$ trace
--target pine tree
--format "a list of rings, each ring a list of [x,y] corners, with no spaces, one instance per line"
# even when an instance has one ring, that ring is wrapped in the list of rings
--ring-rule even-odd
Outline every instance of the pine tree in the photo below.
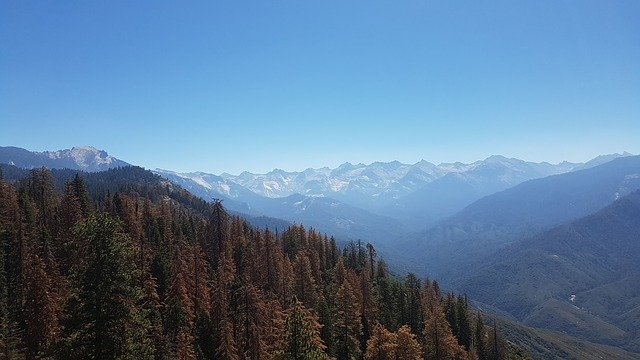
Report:
[[[464,346],[467,352],[471,351],[473,343],[473,338],[471,322],[468,306],[467,296],[458,295],[456,302],[456,319],[458,330],[457,334],[455,334],[458,340],[459,344]]]
[[[205,249],[209,258],[211,265],[214,269],[218,267],[218,262],[219,258],[226,250],[229,237],[229,217],[220,200],[218,200],[213,203],[212,215],[209,222],[211,227],[210,237],[206,244]]]
[[[316,282],[313,276],[310,262],[306,252],[299,252],[296,256],[293,266],[295,277],[295,294],[300,301],[308,308],[316,308],[318,295],[317,296]]]
[[[59,329],[58,322],[58,317],[59,313],[58,309],[59,301],[55,298],[54,284],[50,275],[47,271],[45,263],[37,254],[29,253],[26,258],[24,271],[25,283],[25,301],[23,305],[23,311],[25,327],[25,342],[28,358],[33,358],[46,353],[48,349],[57,339]]]
[[[389,276],[384,260],[380,260],[377,267],[376,277],[374,281],[375,285],[376,302],[379,306],[378,321],[384,326],[389,329],[396,329],[398,321],[397,320],[398,314],[396,301],[397,297],[394,296],[394,291],[392,281]]]
[[[404,309],[406,323],[414,334],[421,334],[423,329],[424,320],[422,311],[420,290],[421,284],[419,280],[414,273],[409,273],[405,279],[406,294],[405,311]]]
[[[246,281],[237,291],[236,298],[236,302],[238,306],[236,313],[236,323],[238,324],[236,344],[238,344],[239,354],[243,354],[242,358],[254,360],[267,358],[267,345],[265,342],[265,329],[268,325],[266,319],[268,315],[268,311],[265,307],[262,299],[262,295],[256,287]]]
[[[22,342],[22,332],[17,323],[18,314],[17,303],[11,300],[15,295],[17,280],[22,277],[20,268],[13,267],[22,263],[15,258],[16,253],[15,246],[20,243],[18,236],[20,227],[19,210],[17,198],[14,188],[0,179],[0,358],[18,360],[25,359]]]
[[[76,264],[82,259],[75,259],[71,257],[73,252],[74,244],[73,229],[76,224],[84,220],[86,216],[83,211],[81,200],[78,198],[76,184],[68,181],[65,185],[65,190],[60,207],[60,230],[57,241],[57,251],[58,261],[62,273],[67,275],[72,264]]]
[[[294,299],[294,303],[287,316],[285,328],[286,329],[284,349],[277,353],[277,358],[284,360],[323,360],[328,358],[324,352],[324,346],[320,338],[319,333],[320,325],[317,318],[309,310],[305,309],[302,303]]]
[[[175,354],[175,359],[180,360],[196,360],[196,355],[192,345],[193,341],[193,338],[189,332],[185,329],[181,329],[178,334],[176,342],[177,346]]]
[[[336,337],[337,357],[340,359],[359,359],[361,355],[360,344],[359,340],[362,333],[362,327],[358,303],[352,287],[346,279],[340,286],[336,295],[336,321],[335,325]]]
[[[458,344],[457,339],[453,336],[452,331],[447,321],[443,310],[440,304],[440,298],[437,284],[431,283],[427,280],[424,287],[422,298],[422,304],[424,313],[424,328],[423,332],[424,336],[424,354],[427,359],[438,359],[447,360],[462,359],[466,358],[466,353],[463,348]]]
[[[12,319],[8,299],[9,283],[6,275],[5,266],[5,254],[6,242],[8,241],[9,233],[5,228],[6,224],[0,221],[0,358],[5,359],[12,359],[16,360],[25,358],[21,343],[21,334],[16,322]],[[0,180],[0,206],[2,199],[3,185]]]
[[[478,311],[476,318],[473,341],[473,346],[477,355],[479,360],[487,360],[488,358],[485,345],[486,339],[486,333],[482,315]]]
[[[230,250],[226,250],[223,255],[219,258],[219,262],[216,281],[214,282],[212,298],[213,302],[212,307],[212,318],[215,340],[214,344],[215,348],[215,358],[223,360],[235,360],[239,359],[237,348],[234,337],[235,332],[232,320],[229,313],[229,301],[228,296],[230,291],[230,287],[235,275],[235,266],[231,257]]]
[[[83,218],[87,218],[91,210],[91,206],[88,193],[87,192],[84,181],[77,173],[71,183],[73,190],[74,195],[77,200],[78,201],[82,217]]]
[[[422,357],[422,353],[419,342],[415,334],[413,334],[408,326],[404,325],[397,330],[395,334],[396,338],[395,360],[420,360]]]
[[[375,302],[371,281],[369,275],[370,275],[370,271],[363,270],[360,274],[359,279],[360,291],[361,295],[360,308],[362,328],[362,332],[360,340],[361,352],[364,353],[367,347],[367,341],[371,336],[376,319],[377,309],[377,305]]]
[[[84,244],[86,262],[72,269],[73,282],[77,291],[71,299],[66,312],[69,316],[66,321],[64,355],[72,359],[152,359],[153,349],[148,337],[148,323],[138,305],[143,294],[138,282],[139,276],[134,260],[134,253],[129,240],[121,231],[120,224],[105,214],[94,215],[76,228],[76,235]]]
[[[506,358],[506,347],[503,339],[501,339],[498,333],[497,326],[495,320],[493,326],[489,334],[488,340],[486,345],[488,350],[487,353],[487,358],[490,360],[501,360]]]
[[[365,355],[365,360],[389,360],[402,359],[396,356],[396,351],[398,344],[396,334],[390,332],[381,325],[377,323],[373,328],[371,337],[367,340],[367,349]]]

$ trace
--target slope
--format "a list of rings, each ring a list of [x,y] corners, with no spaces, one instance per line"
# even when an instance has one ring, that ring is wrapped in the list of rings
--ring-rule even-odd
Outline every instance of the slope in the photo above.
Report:
[[[620,157],[610,162],[588,169],[528,181],[507,190],[482,198],[451,217],[422,232],[406,235],[397,240],[398,246],[405,251],[406,256],[413,256],[414,262],[422,265],[421,272],[437,276],[449,281],[460,273],[460,269],[471,263],[482,262],[484,257],[506,245],[525,237],[533,235],[552,227],[595,212],[605,207],[618,198],[640,188],[640,156]]]
[[[99,150],[93,147],[87,146],[69,148],[68,149],[55,151],[35,152],[16,147],[0,147],[0,163],[5,163],[28,169],[41,167],[43,166],[52,169],[60,169],[65,168],[86,171],[101,171],[113,168],[126,166],[130,164],[109,155],[103,150]]]
[[[637,262],[640,257],[640,191],[635,191],[594,214],[555,228],[494,255],[488,264],[472,269],[455,282],[456,289],[466,292],[473,298],[507,312],[526,324],[556,330],[595,342],[623,347],[636,351],[640,350],[637,338],[640,330],[640,287],[640,267]]]

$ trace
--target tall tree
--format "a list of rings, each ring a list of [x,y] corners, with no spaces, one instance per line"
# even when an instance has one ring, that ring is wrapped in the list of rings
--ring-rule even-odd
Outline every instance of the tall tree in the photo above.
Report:
[[[474,329],[473,346],[479,360],[487,360],[488,356],[485,345],[486,341],[486,332],[485,327],[482,315],[479,311],[476,316],[476,320]]]
[[[214,282],[212,298],[213,299],[212,310],[212,320],[214,324],[215,350],[215,358],[223,360],[235,360],[239,359],[234,336],[235,331],[233,322],[229,312],[229,298],[230,288],[235,276],[235,266],[229,249],[219,258],[219,262],[216,281]]]
[[[489,334],[487,341],[487,353],[488,359],[493,360],[501,360],[506,358],[506,347],[503,339],[500,338],[495,320],[494,321],[493,326]]]
[[[422,303],[424,312],[424,328],[423,332],[424,336],[424,354],[427,359],[439,359],[446,360],[463,359],[467,357],[463,347],[458,344],[457,340],[454,336],[440,304],[440,298],[437,284],[427,281],[424,286]]]
[[[413,334],[408,326],[404,325],[397,330],[395,334],[396,338],[395,360],[420,360],[422,357],[422,353],[419,342],[415,334]]]
[[[406,299],[405,304],[404,315],[406,323],[414,334],[421,334],[423,329],[424,319],[421,304],[421,297],[420,293],[421,289],[421,283],[415,274],[409,273],[405,279]]]
[[[6,264],[5,259],[5,253],[6,243],[9,237],[9,233],[5,227],[7,225],[0,221],[0,358],[7,359],[23,359],[24,357],[20,330],[17,324],[12,317],[10,305],[8,300],[9,284],[6,274],[5,268]],[[0,197],[2,197],[2,188],[3,184],[0,182]]]
[[[373,328],[371,337],[367,340],[367,349],[365,355],[365,360],[392,360],[399,359],[396,355],[396,350],[398,346],[397,341],[396,334],[390,332],[380,324],[376,324]]]
[[[58,322],[59,311],[58,307],[60,302],[56,297],[55,285],[50,275],[47,271],[45,262],[36,254],[30,252],[26,257],[24,279],[25,277],[25,300],[23,306],[23,311],[25,327],[25,343],[27,351],[27,358],[32,359],[45,354],[57,338],[59,329]]]
[[[313,276],[312,271],[311,264],[305,251],[297,253],[293,264],[295,277],[295,293],[298,299],[308,308],[316,308],[318,295],[317,293],[316,282]]]
[[[286,339],[283,350],[278,353],[278,358],[285,360],[323,360],[328,358],[324,351],[324,346],[320,338],[319,333],[320,325],[316,316],[311,311],[307,310],[301,302],[295,300],[286,318]]]
[[[104,214],[96,214],[76,228],[76,237],[82,239],[85,262],[73,269],[72,279],[77,291],[72,297],[68,305],[65,332],[66,345],[64,349],[65,357],[73,359],[153,359],[153,349],[148,336],[148,323],[138,305],[143,294],[143,290],[139,285],[138,269],[135,265],[134,252],[128,238],[122,232],[119,222]]]
[[[268,309],[266,309],[260,292],[256,287],[246,281],[236,292],[236,301],[237,305],[236,318],[236,324],[238,325],[236,343],[238,346],[238,352],[244,359],[257,360],[266,358],[268,355],[267,351],[268,347],[266,343],[266,331],[268,326],[268,322],[266,318],[268,315]]]
[[[336,333],[337,357],[340,359],[359,359],[361,355],[360,342],[360,337],[362,333],[361,315],[356,296],[354,295],[354,291],[348,280],[345,280],[340,286],[336,295],[336,310],[337,308],[335,329]]]
[[[0,179],[0,358],[20,360],[24,358],[24,348],[22,342],[22,332],[18,325],[18,320],[20,319],[16,291],[21,281],[21,260],[15,257],[21,253],[15,248],[21,245],[20,234],[20,216],[16,192],[12,186]]]

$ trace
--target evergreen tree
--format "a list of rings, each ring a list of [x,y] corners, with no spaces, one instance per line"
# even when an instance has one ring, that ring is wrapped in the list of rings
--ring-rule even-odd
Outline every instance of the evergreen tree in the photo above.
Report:
[[[45,263],[37,254],[28,253],[25,263],[25,271],[24,275],[25,279],[25,301],[23,305],[23,310],[25,329],[25,344],[27,351],[27,358],[32,359],[45,354],[57,338],[59,329],[58,324],[58,317],[59,313],[58,308],[59,302],[55,295],[54,284],[50,275],[47,271]]]
[[[319,335],[319,325],[317,317],[307,310],[302,303],[294,299],[293,305],[286,318],[286,323],[285,327],[286,331],[286,341],[284,345],[284,349],[278,353],[278,358],[284,360],[314,360],[329,359],[324,352],[324,347]]]
[[[83,178],[77,173],[71,183],[72,189],[75,197],[78,202],[82,218],[88,218],[91,208],[90,200]]]
[[[488,356],[485,345],[486,339],[486,333],[482,315],[478,311],[476,318],[475,326],[474,331],[473,346],[477,355],[479,360],[487,360]]]
[[[365,360],[392,360],[399,359],[396,354],[396,350],[398,346],[396,334],[390,332],[380,324],[376,324],[373,328],[371,337],[367,340],[367,349],[365,355]]]
[[[265,318],[267,315],[267,311],[262,300],[262,296],[257,288],[246,281],[237,291],[236,300],[238,307],[236,313],[236,323],[238,324],[236,344],[238,344],[239,354],[242,354],[244,359],[259,360],[267,357],[267,345],[265,342],[265,335],[264,331],[267,326],[267,322]]]
[[[457,339],[453,336],[451,328],[448,323],[441,305],[440,304],[440,298],[437,284],[427,281],[424,286],[422,303],[424,312],[424,331],[423,329],[424,338],[423,342],[424,354],[427,359],[438,359],[447,360],[462,359],[466,358],[466,353],[463,348],[458,344]]]
[[[413,334],[408,326],[404,325],[397,330],[395,334],[396,338],[396,342],[395,357],[396,360],[420,360],[422,357],[422,353],[419,342],[415,334]]]
[[[359,307],[352,287],[346,279],[340,286],[336,295],[336,307],[337,309],[335,326],[337,354],[338,359],[346,359],[344,360],[358,359],[361,355],[360,344],[359,340],[362,333],[362,327]]]
[[[423,329],[424,320],[421,305],[421,298],[420,291],[421,283],[414,273],[410,273],[405,277],[406,299],[404,312],[406,323],[414,334],[421,334]]]
[[[293,264],[295,277],[295,293],[298,299],[308,308],[316,308],[317,296],[316,283],[312,273],[311,264],[308,257],[305,252],[299,252],[296,256]]]
[[[6,224],[4,224],[0,220],[0,358],[5,359],[14,359],[16,360],[25,358],[21,342],[21,334],[17,325],[11,316],[8,299],[9,283],[6,274],[5,268],[6,264],[5,259],[5,254],[6,242],[8,241],[9,233],[5,228]],[[0,197],[2,197],[3,185],[0,179]]]
[[[488,340],[486,346],[488,350],[487,353],[487,358],[490,360],[501,360],[506,359],[506,346],[503,339],[500,338],[498,333],[497,326],[495,320],[493,326],[489,334]]]
[[[230,287],[235,275],[235,266],[231,257],[230,250],[227,250],[219,259],[219,264],[217,274],[217,278],[214,284],[212,297],[213,301],[212,307],[213,311],[212,317],[215,341],[215,358],[223,360],[235,360],[239,359],[234,336],[235,331],[232,320],[229,313],[229,297]]]
[[[468,305],[467,297],[459,295],[456,301],[456,319],[458,331],[455,335],[457,337],[459,344],[464,346],[467,352],[471,351],[473,343],[473,337],[472,328],[469,310]]]
[[[73,359],[153,359],[153,349],[147,334],[149,325],[138,306],[144,291],[139,286],[137,269],[134,262],[134,252],[129,243],[129,239],[121,232],[120,224],[104,213],[92,216],[76,228],[77,239],[82,239],[86,262],[78,265],[73,270],[73,282],[77,291],[72,297],[68,305],[65,332],[66,345],[63,350],[65,357]]]

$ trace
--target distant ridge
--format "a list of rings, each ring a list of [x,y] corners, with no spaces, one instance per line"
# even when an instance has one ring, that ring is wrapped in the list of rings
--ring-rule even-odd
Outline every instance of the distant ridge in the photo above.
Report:
[[[640,299],[640,268],[637,261],[640,256],[640,190],[636,190],[594,214],[554,228],[514,246],[495,253],[483,266],[469,269],[466,275],[459,279],[456,289],[464,292],[474,299],[507,312],[518,320],[530,325],[556,330],[591,341],[617,346],[622,346],[628,350],[640,351],[640,345],[637,341],[640,327],[639,307]]]
[[[102,171],[108,169],[130,165],[130,164],[111,156],[105,151],[91,146],[79,146],[68,149],[53,151],[36,152],[17,147],[7,146],[9,147],[0,147],[0,163],[4,163],[22,168],[30,169],[44,166],[51,169],[61,169],[65,168],[93,172]]]
[[[596,167],[528,181],[506,190],[482,198],[450,217],[423,231],[398,239],[396,246],[411,250],[424,266],[420,271],[447,280],[456,273],[454,264],[464,264],[467,268],[470,260],[477,261],[502,247],[562,224],[599,211],[616,200],[640,188],[640,156],[629,156],[616,159]]]

